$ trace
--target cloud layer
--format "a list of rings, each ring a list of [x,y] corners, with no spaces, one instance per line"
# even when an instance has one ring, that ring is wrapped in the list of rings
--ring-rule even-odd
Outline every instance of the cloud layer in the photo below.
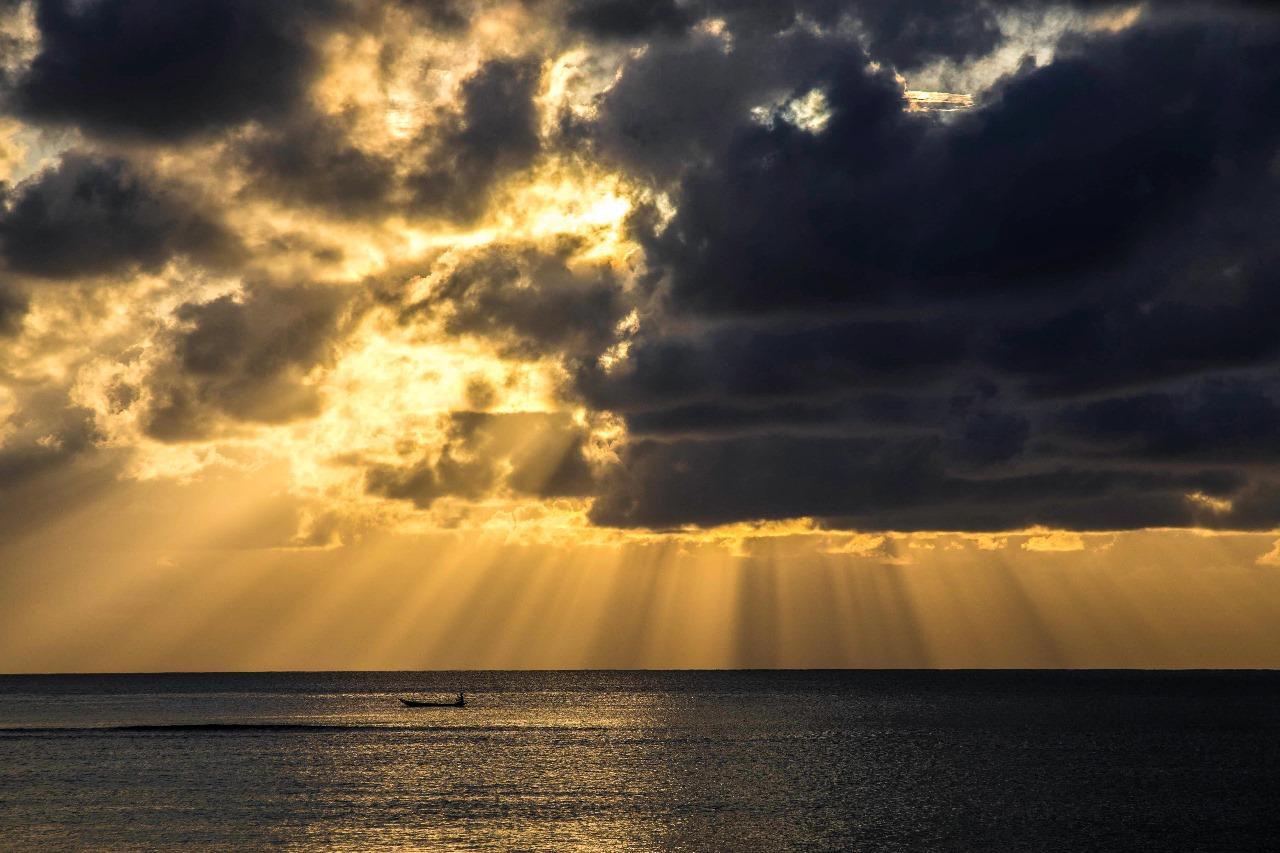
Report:
[[[435,513],[443,499],[479,508],[560,501],[599,527],[658,528],[809,518],[830,529],[999,531],[1039,526],[1085,530],[1181,526],[1264,529],[1280,526],[1280,280],[1280,65],[1280,17],[1259,4],[882,3],[567,0],[563,2],[196,2],[42,0],[1,4],[0,100],[21,151],[0,191],[1,490],[111,447],[135,475],[189,477],[208,466],[290,458],[304,490],[335,512]]]

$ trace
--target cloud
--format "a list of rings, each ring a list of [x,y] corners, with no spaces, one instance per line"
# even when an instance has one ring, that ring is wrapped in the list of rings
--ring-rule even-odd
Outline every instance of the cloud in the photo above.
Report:
[[[593,474],[583,454],[587,438],[585,430],[563,413],[514,412],[510,413],[454,412],[445,424],[445,439],[438,451],[431,451],[407,465],[372,464],[366,470],[366,490],[371,494],[411,502],[423,509],[446,496],[477,500],[501,489],[542,498],[589,495],[594,485]]]
[[[168,357],[158,363],[145,380],[145,430],[151,437],[171,442],[205,439],[217,434],[228,422],[281,423],[318,415],[323,403],[314,385],[307,381],[308,372],[330,361],[348,311],[350,295],[337,288],[252,285],[242,297],[224,296],[207,302],[182,304],[174,313],[179,325],[171,335]]]
[[[66,404],[66,400],[55,392],[37,393],[25,401],[24,405],[6,419],[3,441],[0,445],[0,496],[9,489],[38,475],[66,464],[82,454],[92,450],[101,436],[95,425],[92,412],[84,408]]]
[[[1024,550],[1040,552],[1072,552],[1085,550],[1086,544],[1084,538],[1078,533],[1066,531],[1055,531],[1048,533],[1029,537],[1021,546]]]
[[[1059,466],[1024,472],[961,474],[950,471],[939,440],[930,438],[836,438],[767,434],[716,440],[632,440],[622,451],[621,464],[610,471],[591,513],[596,522],[627,527],[675,527],[684,524],[715,525],[743,519],[778,519],[813,515],[834,529],[1012,531],[1035,526],[1106,530],[1205,523],[1229,528],[1244,517],[1213,514],[1185,499],[1190,491],[1218,497],[1242,488],[1243,477],[1210,469],[1181,472]]]
[[[1115,397],[1067,408],[1059,417],[1058,426],[1064,441],[1070,441],[1077,452],[1168,460],[1192,460],[1202,462],[1275,462],[1278,455],[1274,438],[1280,431],[1280,408],[1275,397],[1280,390],[1271,376],[1269,380],[1221,379],[1200,381],[1176,390]]]
[[[77,420],[78,402],[91,401],[111,439],[178,456],[226,438],[247,445],[278,423],[300,433],[325,409],[334,367],[394,371],[370,441],[336,463],[349,498],[406,514],[443,500],[590,498],[595,524],[662,528],[808,518],[821,530],[1100,530],[1153,526],[1273,529],[1280,521],[1280,344],[1273,325],[1280,308],[1280,119],[1270,105],[1280,99],[1280,17],[1260,5],[1177,2],[1123,14],[1119,4],[667,0],[512,3],[194,0],[180,11],[152,0],[40,1],[28,29],[11,3],[0,28],[10,183],[0,188],[0,345],[15,367],[2,378],[22,425],[2,445],[11,472],[53,468],[101,443]],[[947,113],[915,110],[908,89],[978,80],[955,91]],[[600,225],[587,214],[603,185],[628,218]]]
[[[721,33],[698,32],[683,40],[655,42],[623,66],[619,80],[600,97],[593,121],[579,132],[592,142],[596,155],[641,176],[661,183],[680,176],[687,169],[719,157],[741,129],[753,108],[766,106],[792,92],[800,94],[821,83],[823,67],[851,61],[861,69],[863,56],[851,37],[823,38],[801,30],[780,35],[735,35],[731,47]],[[900,95],[890,94],[889,109],[894,109]]]
[[[29,302],[25,295],[4,284],[0,284],[0,337],[13,336],[19,333],[24,318],[29,309]]]
[[[242,253],[238,241],[211,214],[204,212],[183,188],[155,181],[124,159],[69,152],[54,165],[17,186],[0,215],[0,248],[9,271],[50,279],[119,274],[137,270],[156,271],[175,256],[184,255],[215,266],[233,262]]]
[[[1268,32],[1244,27],[1167,26],[1092,39],[1046,67],[1026,71],[1005,83],[986,105],[949,123],[902,110],[902,88],[890,75],[870,71],[855,52],[822,79],[800,81],[796,94],[823,83],[833,114],[825,132],[813,134],[778,120],[765,128],[742,122],[727,152],[683,180],[674,220],[652,239],[652,259],[671,274],[671,297],[682,309],[721,314],[881,306],[905,299],[973,301],[986,294],[1029,301],[1049,288],[1066,296],[1124,261],[1143,240],[1200,212],[1193,204],[1213,188],[1227,161],[1237,170],[1260,169],[1271,158],[1275,118],[1255,108],[1275,85],[1275,74],[1247,60],[1269,52]]]
[[[733,131],[698,150],[648,147],[645,171],[679,176],[669,215],[635,218],[660,309],[645,317],[625,361],[580,369],[576,384],[588,402],[621,413],[632,435],[592,514],[599,523],[658,527],[805,516],[862,529],[1016,529],[1039,525],[1084,529],[1192,525],[1257,529],[1273,524],[1277,369],[1280,354],[1268,320],[1275,312],[1276,158],[1280,121],[1259,106],[1280,91],[1280,76],[1262,60],[1280,38],[1276,19],[1207,18],[1189,7],[1181,14],[1066,40],[1046,66],[1025,65],[964,114],[944,119],[903,109],[902,84],[844,43],[837,63],[792,62],[789,32],[748,47],[779,58],[774,84],[788,84],[791,98],[819,88],[831,114],[822,130],[800,128],[778,113],[760,124],[738,109]],[[653,127],[703,97],[695,84],[687,95],[638,64],[624,69],[659,107]],[[730,52],[704,52],[708,80],[739,62]],[[644,130],[645,100],[632,94],[633,123]],[[1226,512],[1187,499],[1205,494]],[[607,101],[600,125],[612,133]]]
[[[959,61],[989,53],[1003,40],[997,14],[1001,10],[997,4],[984,2],[956,3],[945,0],[917,2],[859,4],[856,14],[861,25],[869,32],[871,48],[875,59],[906,69],[940,59]]]
[[[446,31],[456,31],[465,28],[474,12],[475,3],[464,0],[395,0],[401,5],[408,8],[422,16],[431,27]]]
[[[434,144],[423,168],[410,176],[408,182],[419,211],[462,221],[473,220],[483,212],[488,202],[488,190],[509,174],[531,165],[540,148],[537,111],[533,99],[539,76],[539,65],[530,61],[493,60],[486,63],[461,84],[461,110],[433,130]]]
[[[589,368],[579,379],[592,401],[603,407],[623,410],[675,404],[684,401],[729,400],[733,401],[820,400],[852,391],[898,389],[906,382],[925,383],[935,371],[951,367],[966,356],[962,332],[945,322],[849,321],[831,324],[726,325],[698,334],[672,335],[645,333],[633,342],[625,367],[613,372]]]
[[[621,282],[606,266],[570,265],[573,243],[566,244],[560,251],[548,251],[535,245],[517,243],[492,245],[463,256],[453,267],[442,270],[424,294],[407,292],[400,316],[407,322],[419,316],[440,317],[447,332],[456,335],[475,335],[487,338],[509,355],[534,357],[550,353],[580,358],[595,357],[612,343],[616,326],[626,311]]]
[[[297,4],[271,0],[194,0],[177,4],[157,0],[36,0],[35,20],[40,34],[39,53],[14,83],[11,100],[16,113],[31,120],[67,125],[104,136],[175,140],[285,110],[300,98],[317,60],[308,35],[309,26],[333,16],[339,4],[326,0]]]
[[[777,34],[805,26],[830,30],[843,24],[863,35],[872,59],[907,70],[940,60],[960,62],[992,53],[1005,39],[1000,14],[1033,13],[1067,4],[1027,0],[1001,3],[979,2],[956,3],[945,0],[903,0],[893,3],[828,0],[646,0],[570,0],[566,22],[570,27],[600,38],[649,39],[687,34],[705,21],[723,21],[735,37],[750,38]],[[1099,13],[1109,7],[1123,8],[1123,2],[1092,4]]]
[[[573,0],[568,7],[567,22],[569,26],[599,37],[627,38],[650,35],[660,32],[677,33],[683,30],[690,24],[691,16],[673,0]]]
[[[352,141],[352,123],[340,117],[320,116],[303,111],[287,121],[252,129],[235,148],[236,159],[250,180],[249,189],[252,193],[290,205],[313,206],[345,216],[352,217],[375,212],[386,205],[395,185],[395,165],[388,158],[362,150]]]

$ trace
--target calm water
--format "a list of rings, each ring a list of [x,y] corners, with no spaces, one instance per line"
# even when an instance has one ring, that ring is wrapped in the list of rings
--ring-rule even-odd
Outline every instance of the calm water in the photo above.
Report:
[[[650,851],[925,850],[1272,850],[1280,830],[1280,673],[747,673],[377,673],[0,677],[0,847],[7,849],[226,849]],[[396,696],[466,688],[472,703],[465,709],[405,709]]]

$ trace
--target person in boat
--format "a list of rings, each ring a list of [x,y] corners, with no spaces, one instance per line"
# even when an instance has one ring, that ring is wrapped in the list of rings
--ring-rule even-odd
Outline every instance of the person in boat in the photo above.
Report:
[[[461,691],[458,693],[457,704],[461,706],[465,705],[464,695]]]

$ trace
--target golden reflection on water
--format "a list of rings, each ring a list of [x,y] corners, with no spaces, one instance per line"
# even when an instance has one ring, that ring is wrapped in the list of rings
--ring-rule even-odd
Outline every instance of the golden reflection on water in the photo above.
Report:
[[[670,804],[686,796],[673,791],[687,782],[671,772],[665,734],[685,710],[679,697],[658,693],[585,694],[574,692],[515,695],[472,694],[466,711],[406,709],[393,715],[395,725],[442,727],[426,736],[412,733],[314,741],[303,776],[290,784],[351,791],[351,799],[339,807],[353,819],[349,827],[336,829],[328,818],[300,839],[302,845],[344,850],[380,849],[411,850],[477,850],[646,851],[683,849],[670,819]],[[370,715],[387,724],[386,711]]]
[[[1113,846],[1170,849],[1201,831],[1237,849],[1259,849],[1275,824],[1270,789],[1277,749],[1256,733],[1273,722],[1278,679],[1265,673],[985,673],[971,672],[496,673],[275,673],[63,677],[23,682],[0,678],[0,778],[0,835],[19,849],[220,849],[643,851],[1010,849],[1101,849]],[[404,708],[399,695],[468,690],[466,709]],[[1035,820],[1009,820],[1010,808],[1032,803]]]

